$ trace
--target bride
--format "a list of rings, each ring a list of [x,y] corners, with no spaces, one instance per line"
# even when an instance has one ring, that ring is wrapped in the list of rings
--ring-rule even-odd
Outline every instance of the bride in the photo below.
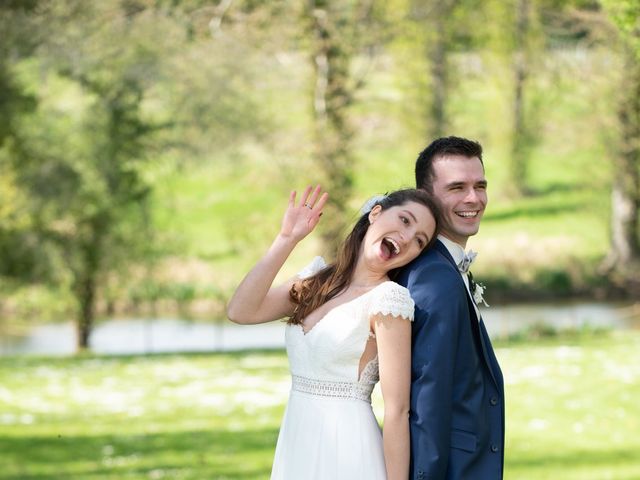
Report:
[[[408,418],[410,383],[411,333],[414,305],[406,289],[391,281],[394,271],[410,262],[436,239],[437,208],[425,191],[410,189],[396,191],[378,199],[362,214],[340,249],[335,262],[327,265],[319,256],[298,275],[280,286],[272,287],[272,282],[295,246],[316,227],[328,197],[319,187],[306,187],[300,202],[296,204],[296,192],[291,193],[280,231],[267,252],[242,281],[228,305],[227,313],[230,320],[242,324],[256,324],[288,317],[285,334],[292,379],[292,387],[279,434],[271,476],[271,480],[354,480],[361,479],[386,480],[407,479],[409,474],[409,429]],[[371,407],[371,392],[379,379],[384,403],[384,427],[381,433]]]

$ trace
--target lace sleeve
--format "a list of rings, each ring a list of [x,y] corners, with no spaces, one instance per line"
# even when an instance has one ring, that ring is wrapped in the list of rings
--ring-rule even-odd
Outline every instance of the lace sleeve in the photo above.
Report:
[[[378,314],[389,315],[400,317],[413,321],[414,317],[414,308],[415,304],[408,291],[405,287],[399,285],[393,282],[389,281],[380,286],[380,291],[373,296],[370,306],[369,314],[372,315]]]
[[[316,256],[313,260],[300,271],[297,275],[300,279],[304,279],[310,277],[321,270],[327,265],[324,259],[320,256]]]

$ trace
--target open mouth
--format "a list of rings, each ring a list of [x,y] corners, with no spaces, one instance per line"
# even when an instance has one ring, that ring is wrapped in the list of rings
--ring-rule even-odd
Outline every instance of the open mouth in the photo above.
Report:
[[[396,256],[400,253],[400,248],[397,242],[389,237],[383,237],[381,244],[381,248],[384,258],[388,260]]]
[[[479,210],[475,210],[473,211],[463,211],[455,212],[456,214],[457,215],[463,218],[476,218],[479,214]]]

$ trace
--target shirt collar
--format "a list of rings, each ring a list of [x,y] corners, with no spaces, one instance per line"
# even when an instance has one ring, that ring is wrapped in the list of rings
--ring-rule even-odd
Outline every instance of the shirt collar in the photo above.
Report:
[[[447,249],[450,254],[454,260],[457,266],[463,261],[465,253],[464,248],[460,245],[445,237],[441,235],[438,235],[438,240],[440,240]]]

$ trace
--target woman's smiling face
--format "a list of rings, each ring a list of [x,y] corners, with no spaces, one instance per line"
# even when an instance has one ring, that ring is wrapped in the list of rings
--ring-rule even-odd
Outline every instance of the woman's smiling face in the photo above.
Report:
[[[417,257],[432,238],[435,233],[436,223],[435,219],[429,208],[419,203],[412,201],[383,210],[380,205],[376,205],[369,214],[370,225],[364,238],[363,242],[365,261],[370,265],[380,267],[386,272],[405,265]]]

